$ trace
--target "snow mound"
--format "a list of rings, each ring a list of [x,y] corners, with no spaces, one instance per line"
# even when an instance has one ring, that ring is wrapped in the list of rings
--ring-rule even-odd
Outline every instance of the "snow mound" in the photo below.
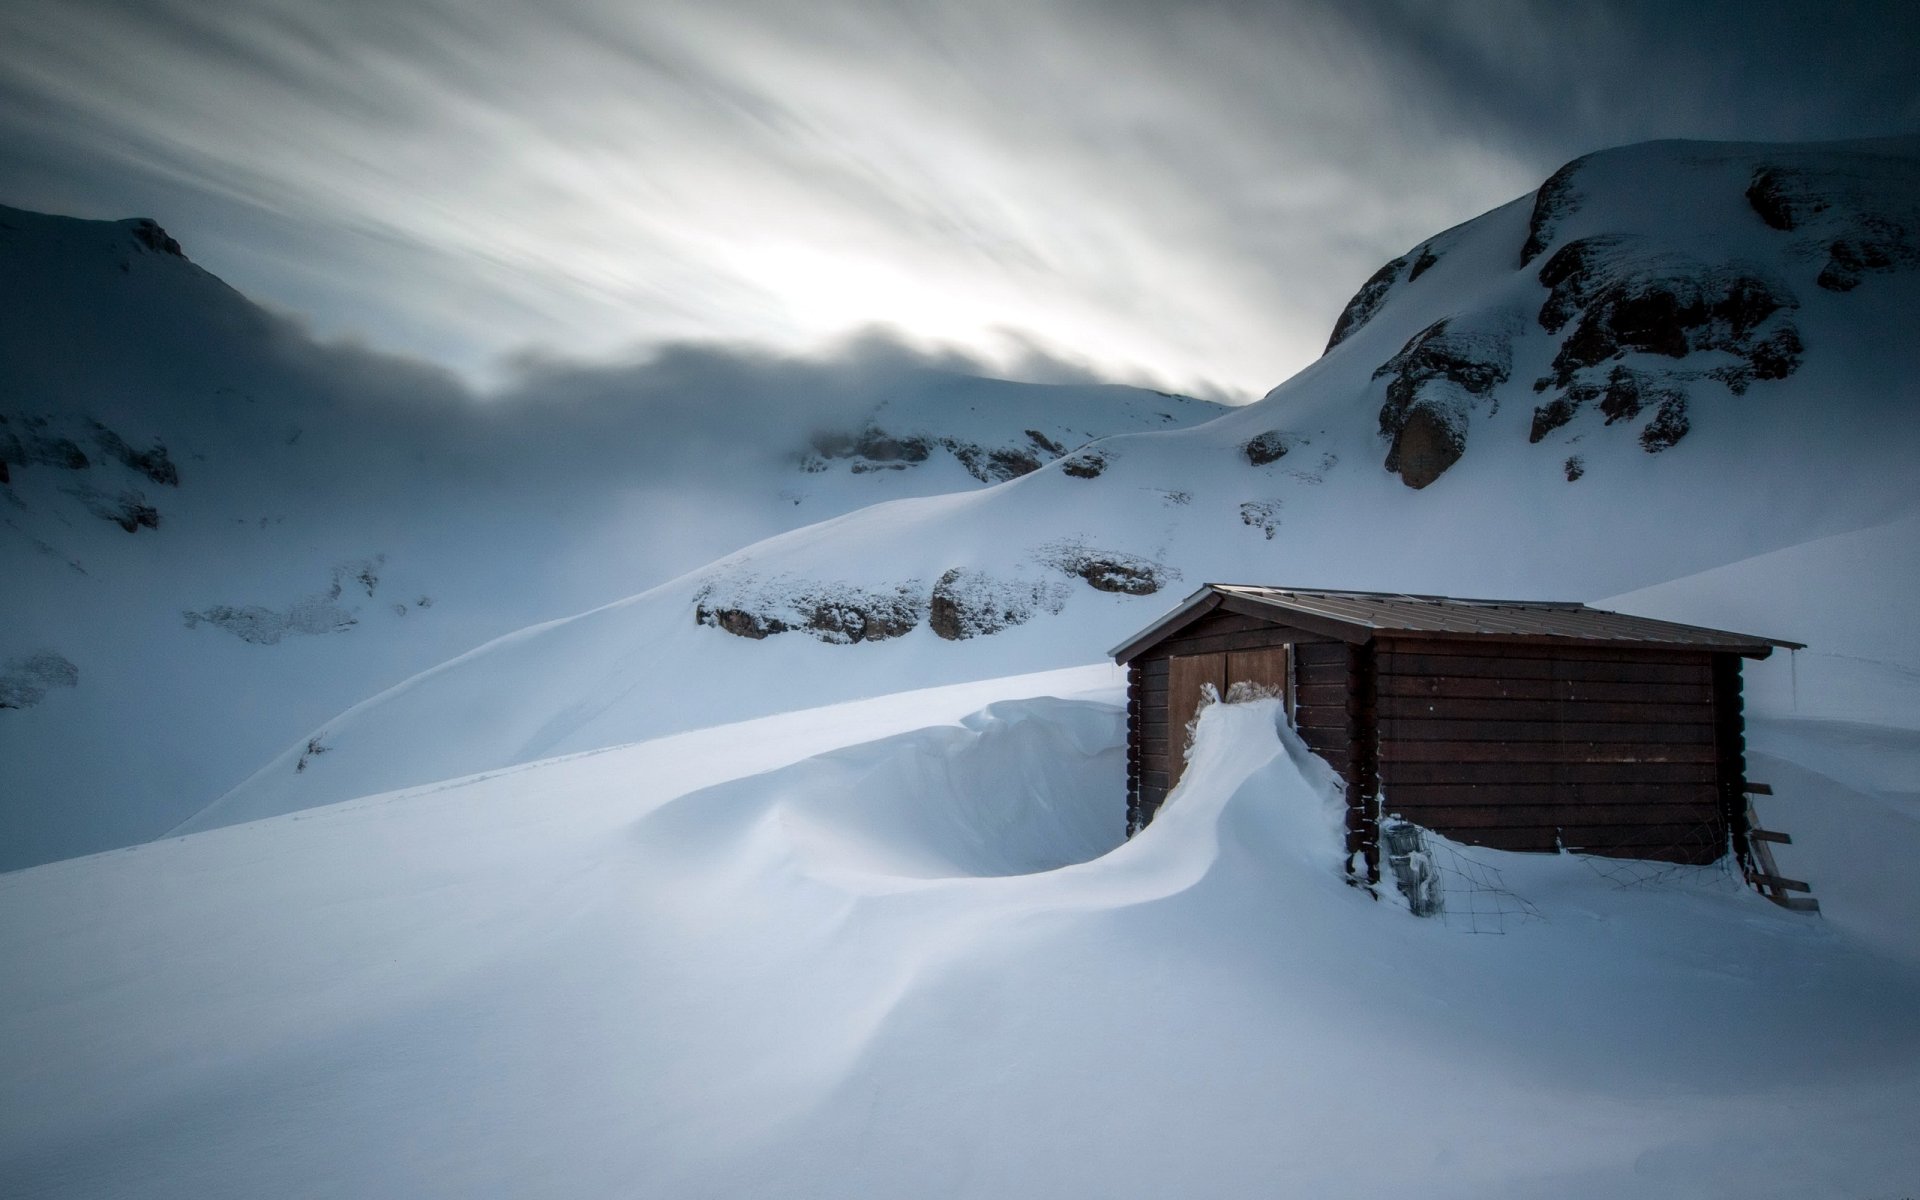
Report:
[[[1473,875],[1448,876],[1447,919],[1423,920],[1342,880],[1339,788],[1262,700],[1205,709],[1186,776],[1152,827],[1119,845],[1118,694],[1107,671],[892,697],[583,755],[6,875],[0,890],[0,1171],[23,1195],[104,1197],[538,1194],[1100,1196],[1388,1195],[1617,1197],[1889,1192],[1913,1171],[1906,1126],[1920,1096],[1914,974],[1711,873],[1621,881],[1574,857],[1481,854]],[[1527,902],[1530,919],[1484,929],[1454,920],[1487,885]]]

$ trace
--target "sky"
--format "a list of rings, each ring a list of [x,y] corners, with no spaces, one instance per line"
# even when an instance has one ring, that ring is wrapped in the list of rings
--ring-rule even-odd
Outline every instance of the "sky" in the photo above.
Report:
[[[10,0],[0,11],[0,203],[73,216],[155,216],[198,262],[260,302],[304,319],[316,333],[450,367],[483,389],[507,387],[531,366],[639,361],[671,342],[725,343],[804,353],[877,326],[912,344],[953,348],[1018,378],[1087,373],[1234,400],[1259,395],[1316,358],[1345,299],[1383,262],[1431,235],[1529,191],[1566,159],[1606,146],[1669,136],[1776,141],[1880,136],[1920,131],[1920,15],[1911,4],[1388,2],[1183,3],[1172,0],[692,0]]]

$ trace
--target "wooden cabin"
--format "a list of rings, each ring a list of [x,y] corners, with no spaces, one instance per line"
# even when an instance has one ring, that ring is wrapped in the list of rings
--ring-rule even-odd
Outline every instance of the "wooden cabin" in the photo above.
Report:
[[[1747,863],[1748,812],[1741,696],[1741,661],[1799,644],[1601,611],[1585,605],[1209,584],[1111,654],[1128,669],[1128,834],[1147,825],[1181,776],[1188,732],[1207,684],[1224,697],[1238,683],[1278,695],[1302,740],[1337,769],[1347,787],[1349,861],[1378,881],[1380,820],[1396,816],[1460,842],[1523,851],[1569,850],[1619,857],[1710,864],[1732,848]]]

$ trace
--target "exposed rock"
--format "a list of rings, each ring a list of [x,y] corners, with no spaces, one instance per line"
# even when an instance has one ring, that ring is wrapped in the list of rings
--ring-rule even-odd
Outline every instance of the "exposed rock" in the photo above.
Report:
[[[79,500],[91,515],[116,524],[130,534],[142,528],[158,530],[160,523],[160,514],[147,500],[141,491],[129,489],[112,496],[86,484],[79,484],[63,489],[69,494]]]
[[[1408,276],[1409,283],[1416,280],[1439,262],[1439,257],[1433,250],[1430,243],[1423,246],[1418,257],[1411,267]]]
[[[924,438],[915,437],[895,438],[874,428],[863,432],[855,447],[855,453],[871,461],[884,462],[918,463],[927,460],[931,451],[930,443]]]
[[[948,437],[936,439],[915,435],[896,435],[870,426],[857,434],[831,433],[815,434],[810,453],[802,457],[801,468],[813,474],[827,469],[830,460],[851,460],[849,470],[854,473],[905,469],[927,461],[936,445],[949,451],[973,477],[984,483],[997,483],[1028,474],[1067,452],[1062,445],[1039,430],[1024,430],[1027,443],[1005,446],[987,446]]]
[[[1349,301],[1338,318],[1326,347],[1330,351],[1367,323],[1377,311],[1408,266],[1408,257],[1401,256],[1381,267],[1362,286]]]
[[[204,623],[220,628],[253,645],[275,645],[288,636],[314,636],[345,632],[359,624],[356,612],[340,603],[349,583],[357,585],[371,599],[380,583],[377,569],[386,562],[385,554],[335,564],[327,589],[296,600],[283,608],[270,608],[259,605],[215,605],[203,610],[182,612],[184,622],[190,630]],[[421,607],[431,603],[423,596]]]
[[[1640,433],[1639,442],[1648,453],[1658,453],[1678,443],[1690,431],[1690,421],[1687,414],[1687,400],[1683,394],[1672,394],[1663,400],[1654,418]]]
[[[1583,157],[1568,162],[1547,179],[1537,192],[1529,224],[1529,235],[1521,251],[1520,264],[1523,268],[1546,249],[1554,239],[1559,221],[1578,207],[1579,195],[1573,187],[1573,179],[1587,159]]]
[[[1867,275],[1920,267],[1920,167],[1910,161],[1863,153],[1837,164],[1831,155],[1816,169],[1771,164],[1756,171],[1745,194],[1750,204],[1770,228],[1794,235],[1798,250],[1811,257],[1826,259],[1814,281],[1823,289],[1843,293],[1859,287]]]
[[[1617,363],[1608,374],[1603,384],[1580,382],[1569,387],[1561,396],[1535,410],[1531,441],[1537,442],[1548,433],[1571,420],[1580,410],[1595,402],[1607,425],[1636,418],[1649,407],[1657,410],[1655,421],[1663,431],[1653,439],[1662,445],[1650,445],[1643,431],[1642,444],[1650,449],[1665,449],[1687,433],[1686,392],[1668,375],[1637,371]]]
[[[183,612],[186,628],[193,629],[203,622],[223,629],[246,642],[259,645],[275,645],[288,635],[318,635],[344,632],[357,624],[357,618],[349,611],[323,598],[309,597],[280,611],[255,605],[238,606],[215,605],[204,610]]]
[[[1279,516],[1283,503],[1277,499],[1269,500],[1244,502],[1239,505],[1239,511],[1243,524],[1261,530],[1267,540],[1272,540],[1281,524]]]
[[[1834,239],[1829,246],[1829,261],[1816,278],[1817,285],[1830,291],[1843,292],[1856,289],[1865,273],[1891,271],[1897,267],[1911,264],[1915,257],[1913,245],[1907,240],[1905,231],[1896,227],[1869,222],[1859,235]]]
[[[1829,202],[1806,189],[1802,172],[1779,167],[1763,167],[1755,172],[1745,193],[1750,205],[1771,228],[1782,231],[1790,231],[1800,227],[1809,219],[1829,207]]]
[[[1384,465],[1412,488],[1425,488],[1443,473],[1464,453],[1469,410],[1477,403],[1490,402],[1493,390],[1510,376],[1512,339],[1505,333],[1477,333],[1453,330],[1444,318],[1414,336],[1395,356],[1375,371],[1374,377],[1391,376],[1378,422],[1382,435],[1393,439]]]
[[[325,745],[322,740],[326,736],[324,732],[309,739],[296,763],[296,773],[303,773],[311,761],[319,756],[331,751],[332,747]]]
[[[1050,581],[1000,579],[976,570],[956,568],[944,573],[933,589],[928,614],[929,625],[935,634],[949,641],[989,635],[1026,622],[1039,611],[1058,613],[1066,600],[1066,586]]]
[[[1465,446],[1464,417],[1430,406],[1420,406],[1411,410],[1397,433],[1385,465],[1388,470],[1398,473],[1406,485],[1421,490],[1435,481],[1462,456]]]
[[[1275,430],[1259,434],[1243,443],[1242,450],[1251,465],[1260,466],[1275,462],[1282,458],[1290,451],[1294,440],[1284,432]]]
[[[900,469],[926,461],[931,454],[933,443],[926,438],[914,436],[896,436],[870,426],[853,435],[829,432],[816,434],[812,440],[812,454],[803,459],[803,469],[814,472],[825,470],[827,459],[855,459],[851,469],[857,473],[881,469]]]
[[[91,467],[90,461],[73,440],[48,431],[48,418],[0,414],[0,462],[20,466],[43,465],[65,470],[81,470]]]
[[[1578,455],[1568,456],[1563,465],[1566,481],[1571,482],[1577,481],[1585,475],[1584,459]]]
[[[1058,458],[1066,453],[1065,447],[1039,431],[1031,429],[1026,429],[1024,434],[1039,448],[1053,458]]]
[[[1178,572],[1162,563],[1122,552],[1091,550],[1075,538],[1041,547],[1038,553],[1040,561],[1065,574],[1079,578],[1098,591],[1140,596],[1156,593],[1170,580],[1179,578]]]
[[[76,687],[80,678],[77,667],[62,655],[48,651],[8,659],[0,663],[0,709],[20,710],[33,707],[42,702],[50,689]]]
[[[1109,461],[1106,454],[1098,450],[1082,449],[1066,459],[1062,464],[1062,472],[1074,478],[1089,479],[1098,477],[1105,471]]]
[[[129,229],[135,241],[147,249],[184,259],[185,256],[179,243],[167,234],[157,222],[150,218],[138,218],[128,222]]]
[[[911,631],[927,613],[922,584],[913,580],[889,590],[875,590],[848,584],[777,580],[766,582],[747,577],[709,586],[696,597],[695,621],[737,636],[757,640],[780,633],[799,631],[834,645],[890,639]]]
[[[127,467],[144,475],[157,484],[177,487],[179,483],[177,467],[171,460],[163,443],[156,439],[152,447],[144,451],[136,451],[118,434],[96,420],[90,420],[88,424],[95,443],[106,457],[120,462]]]
[[[1572,389],[1534,410],[1529,436],[1529,443],[1537,443],[1552,432],[1568,423],[1576,415],[1581,403],[1572,397]]]
[[[1572,243],[1553,256],[1539,276],[1552,291],[1539,313],[1542,327],[1554,333],[1578,317],[1553,360],[1551,373],[1535,382],[1536,390],[1570,387],[1579,371],[1634,352],[1679,359],[1700,351],[1722,351],[1744,361],[1750,377],[1780,378],[1798,366],[1798,336],[1789,317],[1799,304],[1791,291],[1756,267],[1736,262],[1713,264],[1661,252],[1630,239],[1594,238]]]
[[[1656,404],[1665,407],[1677,401],[1684,407],[1684,394],[1675,388],[1657,383],[1653,377],[1617,365],[1610,373],[1599,407],[1609,425],[1621,420],[1637,417],[1646,407]]]
[[[1586,307],[1609,278],[1603,266],[1624,239],[1614,236],[1579,238],[1552,254],[1536,277],[1551,291],[1538,316],[1539,325],[1549,333],[1558,333],[1570,319]]]

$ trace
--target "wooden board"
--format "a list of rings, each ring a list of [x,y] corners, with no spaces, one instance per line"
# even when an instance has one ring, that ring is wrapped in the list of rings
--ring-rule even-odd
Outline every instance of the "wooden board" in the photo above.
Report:
[[[1428,762],[1418,763],[1390,760],[1383,763],[1380,772],[1389,785],[1402,784],[1463,783],[1570,784],[1615,782],[1626,783],[1678,783],[1715,784],[1718,770],[1714,763],[1518,763],[1506,761],[1476,762]]]
[[[1495,699],[1704,704],[1712,704],[1713,688],[1708,682],[1663,684],[1550,679],[1487,678],[1468,676],[1414,676],[1381,674],[1376,687],[1380,697],[1443,697],[1467,699]]]
[[[1635,660],[1585,660],[1562,657],[1532,658],[1480,655],[1452,655],[1388,652],[1379,656],[1381,673],[1425,677],[1437,676],[1524,679],[1576,679],[1603,682],[1711,683],[1711,667],[1705,663]]]
[[[1449,656],[1491,656],[1510,659],[1544,658],[1556,661],[1678,663],[1709,664],[1715,652],[1704,650],[1600,646],[1586,644],[1514,641],[1506,642],[1471,641],[1462,639],[1405,637],[1381,635],[1377,642],[1379,656],[1421,653]]]
[[[1439,763],[1531,762],[1536,763],[1716,763],[1717,755],[1713,744],[1658,744],[1591,742],[1566,742],[1411,741],[1392,743],[1382,749],[1382,763],[1420,762]]]
[[[1188,728],[1198,711],[1204,685],[1212,684],[1217,693],[1224,695],[1226,688],[1226,657],[1220,654],[1174,656],[1169,660],[1170,676],[1167,747],[1171,763],[1169,789],[1176,785],[1184,768]]]
[[[1260,648],[1230,651],[1227,655],[1227,685],[1229,689],[1235,684],[1246,683],[1270,690],[1282,696],[1286,695],[1290,682],[1290,648],[1284,644]]]
[[[1450,719],[1615,721],[1713,724],[1715,710],[1711,704],[1626,701],[1602,701],[1586,699],[1470,698],[1401,695],[1381,698],[1376,702],[1382,718],[1435,716]]]
[[[1545,812],[1557,805],[1566,807],[1605,806],[1644,808],[1682,806],[1698,807],[1709,814],[1718,812],[1716,788],[1711,784],[1644,783],[1640,784],[1388,784],[1384,798],[1389,804],[1409,808],[1435,808],[1465,805]]]
[[[1382,739],[1395,744],[1420,741],[1495,741],[1518,742],[1570,741],[1713,744],[1715,731],[1711,724],[1596,722],[1555,721],[1505,721],[1381,718],[1380,727]]]

